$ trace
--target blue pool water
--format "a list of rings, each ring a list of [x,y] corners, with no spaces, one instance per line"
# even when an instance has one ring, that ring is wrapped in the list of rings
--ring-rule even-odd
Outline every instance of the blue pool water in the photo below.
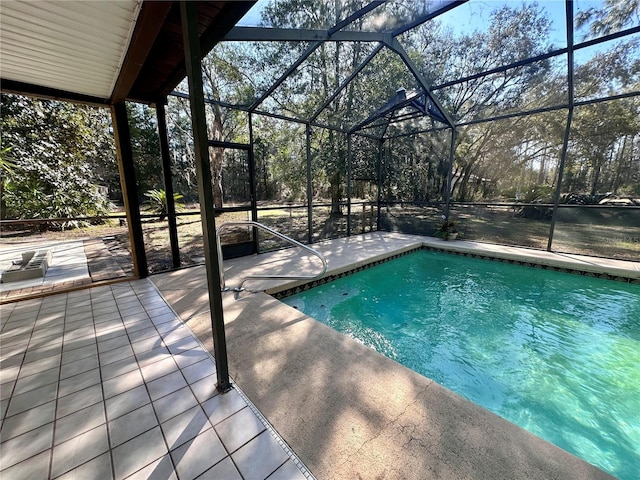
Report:
[[[537,435],[624,480],[640,479],[640,286],[429,251],[419,251],[287,298],[283,301]]]

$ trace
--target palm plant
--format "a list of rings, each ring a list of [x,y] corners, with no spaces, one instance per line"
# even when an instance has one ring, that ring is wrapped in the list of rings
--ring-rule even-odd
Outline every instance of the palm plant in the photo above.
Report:
[[[452,220],[442,214],[442,222],[437,226],[436,231],[436,236],[443,238],[445,240],[456,238],[459,232],[456,221]]]
[[[146,192],[144,195],[148,198],[147,202],[147,210],[151,212],[159,215],[159,220],[161,221],[165,219],[168,213],[166,192],[162,189],[153,189]],[[183,199],[183,195],[178,193],[174,193],[173,198],[176,212],[183,211],[184,204],[179,201]]]

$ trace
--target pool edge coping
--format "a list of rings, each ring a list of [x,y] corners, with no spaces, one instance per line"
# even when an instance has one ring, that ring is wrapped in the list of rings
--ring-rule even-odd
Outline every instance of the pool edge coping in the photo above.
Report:
[[[640,285],[640,262],[637,270],[604,265],[608,261],[623,262],[618,260],[590,257],[516,247],[465,241],[446,241],[420,236],[416,243],[338,268],[328,270],[326,275],[316,280],[287,282],[262,290],[278,300],[312,288],[392,260],[419,250],[438,251],[450,254],[524,266],[620,282]],[[597,262],[587,261],[587,259],[599,260]],[[637,262],[624,261],[630,265]]]
[[[287,297],[333,281],[419,251],[437,251],[456,255],[524,266],[595,278],[600,278],[623,283],[640,284],[640,270],[638,271],[609,267],[611,274],[603,271],[607,269],[606,265],[585,263],[583,269],[569,268],[577,263],[574,259],[566,260],[559,258],[543,258],[544,262],[533,262],[541,258],[527,255],[524,248],[504,246],[496,246],[503,248],[524,250],[524,252],[506,252],[502,255],[494,252],[483,254],[472,248],[461,247],[462,242],[450,242],[458,245],[441,245],[424,241],[420,244],[413,244],[374,256],[369,259],[359,261],[331,270],[323,278],[312,281],[298,281],[296,285],[282,290],[282,286],[276,286],[252,293],[263,293],[280,302]],[[552,446],[553,450],[560,451],[576,459],[581,463],[593,468],[606,475],[615,478],[612,474],[603,469],[539,436],[510,420],[504,418],[485,407],[475,403],[432,379],[416,372],[420,376],[458,397],[474,405],[520,430],[526,432],[542,442]],[[559,254],[536,250],[531,250],[537,253],[568,256],[570,254]],[[308,319],[326,325],[313,317],[305,314]],[[619,271],[624,275],[614,275],[613,271]],[[377,354],[389,358],[375,350],[371,350]],[[493,245],[472,242],[477,245]],[[405,368],[413,372],[410,368],[400,364]],[[292,285],[289,281],[285,286]],[[601,259],[606,261],[611,259]]]
[[[281,402],[272,402],[272,386],[278,382],[283,382],[282,372],[288,372],[284,377],[299,380],[304,383],[295,383],[293,390],[297,392],[300,385],[314,385],[309,380],[305,360],[308,360],[308,368],[317,371],[318,359],[325,357],[305,354],[299,349],[295,350],[300,344],[307,345],[304,340],[309,338],[308,329],[324,325],[309,316],[300,317],[300,312],[279,301],[267,292],[274,290],[282,290],[282,286],[291,286],[292,282],[281,281],[276,284],[272,281],[264,288],[248,289],[243,293],[228,292],[222,295],[225,302],[225,326],[240,325],[240,329],[247,325],[252,325],[252,327],[237,331],[237,349],[231,348],[231,351],[238,350],[236,368],[237,380],[244,390],[261,409],[274,427],[288,442],[300,456],[313,474],[326,474],[328,467],[332,473],[334,468],[323,461],[324,457],[315,458],[309,451],[317,451],[315,444],[309,447],[306,443],[315,437],[300,434],[292,435],[292,431],[298,432],[300,428],[299,421],[290,419],[290,407],[283,409]],[[482,407],[476,405],[479,410],[483,412],[480,418],[485,418],[486,414],[502,420],[499,422],[492,420],[486,424],[498,427],[503,421],[510,426],[497,430],[505,433],[508,443],[503,444],[506,449],[515,443],[508,440],[515,431],[515,438],[520,440],[518,445],[527,447],[517,451],[521,453],[513,463],[536,467],[531,472],[554,472],[559,475],[535,476],[535,478],[576,478],[576,474],[584,474],[583,478],[614,478],[601,469],[532,434],[512,423],[501,418]],[[362,241],[362,247],[353,254],[349,251],[347,255],[327,258],[337,266],[328,272],[333,275],[352,270],[354,265],[365,267],[377,260],[389,259],[395,255],[412,252],[423,248],[424,244],[438,243],[437,238],[430,242],[428,238],[401,234],[386,233],[372,237],[389,237],[398,242],[392,245],[385,251],[370,248],[371,235],[357,236],[352,237],[356,246]],[[275,346],[285,362],[282,367],[271,371],[272,362],[245,363],[248,344],[252,353],[257,351],[258,359],[265,352],[269,352],[269,359],[273,356]],[[158,285],[161,290],[186,292],[194,290],[193,284],[186,285],[180,282],[180,289],[176,283],[176,277],[180,278],[193,277],[192,273],[187,274],[183,271],[166,273],[167,280],[163,286]],[[190,324],[201,333],[210,331],[210,312],[206,310],[186,317],[193,322],[200,321],[200,324]],[[544,470],[538,469],[535,462],[528,460],[538,458],[533,454],[541,447],[545,451],[549,462],[545,461],[540,465],[546,466]],[[435,382],[398,364],[398,368],[411,373],[420,379],[416,385],[424,385],[424,381]],[[496,476],[496,474],[503,471],[501,467],[485,476],[471,475],[467,478],[517,478]],[[367,348],[362,357],[366,363],[372,356],[379,357],[379,353]],[[443,247],[461,247],[464,241],[448,242],[441,241]],[[329,250],[334,240],[318,243],[319,250]],[[522,445],[522,432],[535,439],[532,443],[526,442]],[[279,389],[295,398],[295,394],[286,389],[292,385],[279,386]],[[348,246],[351,242],[347,239],[339,239],[339,248]],[[483,459],[479,464],[467,463],[476,472],[479,465],[486,463]],[[385,389],[395,390],[396,383],[389,384],[384,381]],[[344,348],[355,348],[360,344],[349,342]],[[377,379],[380,372],[374,369],[370,378]],[[362,391],[370,391],[372,386],[366,383]],[[255,386],[250,380],[253,376],[259,377]],[[206,290],[206,282],[198,288],[202,291]],[[342,458],[342,446],[338,452],[337,458]],[[379,397],[374,397],[374,406],[379,403]],[[316,339],[308,345],[323,343]],[[321,417],[328,414],[324,410],[318,413]],[[306,418],[310,413],[305,411],[302,417],[295,418]],[[406,405],[416,405],[415,398]],[[463,398],[441,387],[457,398]],[[363,250],[368,258],[359,255]],[[440,465],[440,461],[436,459],[434,466]],[[181,297],[176,297],[172,300],[179,302]],[[290,374],[286,367],[293,369]],[[282,262],[290,260],[278,258]],[[327,446],[328,451],[336,453]],[[241,371],[249,376],[240,375]],[[379,438],[377,433],[372,439]],[[289,339],[281,343],[282,338]],[[341,263],[345,258],[348,263]],[[457,418],[455,411],[452,418]],[[205,279],[203,274],[200,283]],[[500,250],[503,246],[495,246]],[[385,425],[393,425],[393,421]],[[552,447],[550,451],[545,445]],[[251,258],[254,263],[257,258]],[[313,395],[319,395],[315,390]],[[458,476],[446,478],[461,478]],[[255,325],[261,326],[256,330]],[[469,401],[465,399],[464,405]],[[391,363],[396,363],[388,358]],[[354,390],[350,385],[349,390]],[[340,334],[334,331],[336,336]],[[496,450],[497,454],[502,450]],[[326,478],[334,478],[330,475]]]

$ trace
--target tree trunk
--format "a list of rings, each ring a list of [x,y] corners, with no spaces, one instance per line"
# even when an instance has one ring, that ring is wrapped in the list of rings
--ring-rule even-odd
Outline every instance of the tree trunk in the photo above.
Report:
[[[340,202],[342,197],[341,178],[340,170],[336,170],[330,179],[330,185],[329,189],[331,198],[331,215],[341,215],[342,213],[341,206]]]
[[[4,199],[4,177],[3,179],[1,175],[0,178],[0,220],[4,220],[6,217],[6,209]]]
[[[268,199],[272,197],[269,196],[268,181],[268,170],[266,161],[265,159],[265,164],[263,170],[263,175],[264,195],[264,199]]]
[[[546,173],[546,158],[547,150],[546,148],[544,152],[541,156],[540,161],[540,168],[538,178],[538,182],[537,180],[538,185],[541,185],[545,183]]]
[[[616,171],[612,184],[612,190],[614,194],[618,193],[619,186],[623,168],[626,149],[627,146],[628,136],[625,135],[623,139],[623,144],[619,152],[618,157]]]
[[[461,177],[458,174],[460,169],[457,165],[452,173],[452,181],[450,194],[451,200],[453,200],[454,194],[458,186],[458,183]],[[447,178],[445,173],[442,177],[442,184],[441,189],[443,197],[443,201],[446,200],[446,196],[447,194],[446,190],[447,186]]]
[[[462,177],[462,181],[459,192],[458,201],[462,202],[467,201],[467,192],[469,180],[472,172],[472,167],[468,167],[464,169],[464,172]]]
[[[223,191],[222,172],[224,160],[224,148],[217,147],[210,150],[210,166],[213,186],[214,204],[214,208],[223,208]],[[209,139],[223,141],[223,125],[221,108],[217,105],[212,105],[213,115],[213,121],[208,122],[208,131]]]
[[[594,166],[594,173],[592,182],[591,193],[590,191],[591,196],[595,196],[597,194],[598,184],[600,176],[603,160],[602,156],[599,155]]]

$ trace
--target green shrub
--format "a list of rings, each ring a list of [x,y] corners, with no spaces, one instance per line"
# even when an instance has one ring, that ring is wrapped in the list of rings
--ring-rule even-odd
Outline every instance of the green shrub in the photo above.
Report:
[[[155,214],[159,214],[159,221],[165,219],[168,212],[167,207],[167,199],[165,190],[161,189],[153,189],[148,191],[144,194],[148,199],[146,203],[147,210]],[[183,195],[178,193],[174,193],[173,196],[176,212],[183,211],[184,204],[179,201],[183,199]]]

